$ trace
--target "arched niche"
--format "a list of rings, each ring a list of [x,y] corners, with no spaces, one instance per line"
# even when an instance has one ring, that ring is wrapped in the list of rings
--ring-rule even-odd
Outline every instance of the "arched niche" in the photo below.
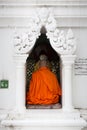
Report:
[[[17,111],[21,113],[22,112],[26,110],[25,96],[26,92],[25,88],[26,84],[26,76],[25,67],[26,61],[32,50],[35,44],[36,40],[37,39],[38,39],[40,35],[40,31],[43,26],[46,28],[46,35],[50,42],[51,46],[56,52],[56,53],[60,55],[61,63],[62,82],[61,84],[62,86],[62,109],[65,111],[71,111],[73,110],[72,95],[72,74],[74,61],[76,56],[74,55],[76,48],[75,37],[74,39],[73,33],[71,29],[68,30],[68,32],[64,32],[64,30],[60,30],[57,28],[57,24],[55,19],[47,9],[43,8],[41,9],[43,10],[38,11],[36,15],[37,16],[32,17],[31,20],[30,24],[29,29],[23,31],[21,30],[16,30],[15,34],[14,35],[14,44],[15,56],[14,54],[16,65],[16,107]]]
[[[31,81],[32,74],[34,71],[35,66],[39,59],[39,57],[41,53],[45,53],[47,55],[49,63],[50,63],[50,67],[51,71],[55,74],[60,85],[61,86],[60,70],[60,57],[58,53],[57,55],[57,53],[52,47],[50,44],[50,42],[46,35],[46,31],[45,27],[42,27],[40,31],[40,35],[38,39],[37,39],[33,48],[29,56],[26,61],[26,94],[28,90],[29,92],[30,79]],[[26,103],[26,107],[27,109],[38,108],[36,109],[41,108],[41,109],[43,108],[47,109],[52,108],[50,109],[55,108],[59,108],[57,109],[61,108],[62,105],[61,100],[61,98],[59,102],[60,103],[53,105],[41,105],[43,106],[39,105],[30,105]]]

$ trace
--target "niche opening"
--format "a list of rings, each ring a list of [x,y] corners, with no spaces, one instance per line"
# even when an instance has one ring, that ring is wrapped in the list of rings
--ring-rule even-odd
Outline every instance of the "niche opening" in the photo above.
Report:
[[[29,86],[32,74],[34,72],[35,66],[35,65],[39,59],[40,52],[41,54],[42,52],[46,54],[50,63],[52,72],[55,73],[55,74],[60,85],[61,87],[61,81],[60,66],[61,62],[60,57],[53,49],[50,44],[50,42],[48,38],[47,40],[46,31],[44,27],[42,27],[41,30],[41,34],[38,39],[37,39],[35,44],[28,58],[27,57],[26,66],[26,94],[29,89]],[[59,102],[56,106],[56,104],[54,105],[42,105],[44,106],[40,105],[30,105],[26,103],[26,108],[28,109],[33,108],[31,109],[36,108],[41,108],[39,109],[43,108],[42,109],[47,108],[51,109],[54,108],[58,109],[56,108],[61,108],[61,98]]]

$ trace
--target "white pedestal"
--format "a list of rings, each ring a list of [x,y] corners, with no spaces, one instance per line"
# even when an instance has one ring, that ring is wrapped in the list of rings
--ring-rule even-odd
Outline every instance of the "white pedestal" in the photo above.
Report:
[[[7,119],[4,120],[0,123],[4,126],[10,130],[30,130],[28,129],[33,130],[81,130],[85,125],[86,127],[86,122],[81,118],[80,117],[80,113],[79,115],[78,111],[69,112],[65,112],[61,110],[53,110],[49,109],[51,110],[29,110],[24,113],[26,114],[15,114],[14,112],[14,116],[10,114],[11,115],[8,115]]]

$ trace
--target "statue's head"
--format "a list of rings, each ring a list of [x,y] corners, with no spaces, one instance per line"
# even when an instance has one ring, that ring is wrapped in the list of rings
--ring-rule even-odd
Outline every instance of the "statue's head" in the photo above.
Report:
[[[41,54],[40,57],[40,61],[46,61],[48,59],[46,55],[45,54]]]
[[[40,59],[39,62],[39,67],[46,66],[47,66],[47,59],[48,59],[46,55],[45,54],[41,54],[39,58]]]

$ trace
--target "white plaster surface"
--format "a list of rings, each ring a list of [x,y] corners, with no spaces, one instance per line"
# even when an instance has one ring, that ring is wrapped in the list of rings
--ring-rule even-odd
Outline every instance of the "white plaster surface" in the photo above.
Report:
[[[13,59],[14,54],[13,43],[13,33],[15,29],[15,26],[19,27],[19,30],[22,26],[25,30],[27,28],[30,15],[32,15],[33,6],[30,6],[30,3],[36,7],[40,4],[40,6],[44,5],[44,2],[47,4],[47,0],[42,2],[33,0],[32,2],[28,3],[30,1],[18,0],[19,1],[13,0],[14,1],[8,0],[0,0],[0,80],[5,79],[9,80],[9,88],[7,89],[0,89],[0,111],[3,110],[8,110],[12,111],[15,108],[16,104],[16,88],[15,84],[16,78],[16,65],[14,62],[14,57]],[[81,57],[82,58],[86,58],[87,56],[87,42],[86,44],[87,38],[87,2],[84,0],[83,1],[79,0],[80,1],[70,0],[68,1],[68,5],[66,4],[67,2],[66,0],[62,1],[57,0],[59,1],[55,1],[56,4],[53,5],[53,12],[55,17],[57,21],[57,28],[65,30],[67,33],[68,27],[72,28],[72,29],[77,41],[77,48],[76,52],[77,58]],[[87,109],[87,83],[87,76],[75,76],[73,73],[72,85],[73,83],[73,89],[72,87],[73,94],[72,99],[73,97],[73,104],[75,108],[82,108]],[[82,127],[66,127],[62,128],[58,127],[53,128],[49,127],[37,127],[38,130],[41,129],[54,130],[58,129],[63,130],[80,130],[81,128]],[[30,128],[19,128],[19,127],[14,129],[13,127],[5,128],[0,126],[0,130],[17,130],[21,129],[22,130],[26,130]],[[80,112],[85,120],[87,119],[87,112],[85,112],[85,114],[80,111]],[[4,112],[1,112],[0,116],[1,120],[5,118]],[[37,128],[30,127],[31,130],[33,130]],[[48,4],[52,4],[55,2],[51,1]],[[50,120],[48,120],[48,124],[50,124]],[[9,2],[11,2],[11,3],[9,7]],[[87,130],[87,128],[82,129]],[[68,126],[69,126],[69,122],[68,121]],[[4,3],[4,7],[3,5],[2,3]],[[18,123],[16,120],[16,124]],[[72,120],[72,124],[74,123]],[[19,4],[15,3],[18,2]],[[70,115],[73,116],[73,115],[74,114]],[[26,2],[25,4],[23,3]]]

